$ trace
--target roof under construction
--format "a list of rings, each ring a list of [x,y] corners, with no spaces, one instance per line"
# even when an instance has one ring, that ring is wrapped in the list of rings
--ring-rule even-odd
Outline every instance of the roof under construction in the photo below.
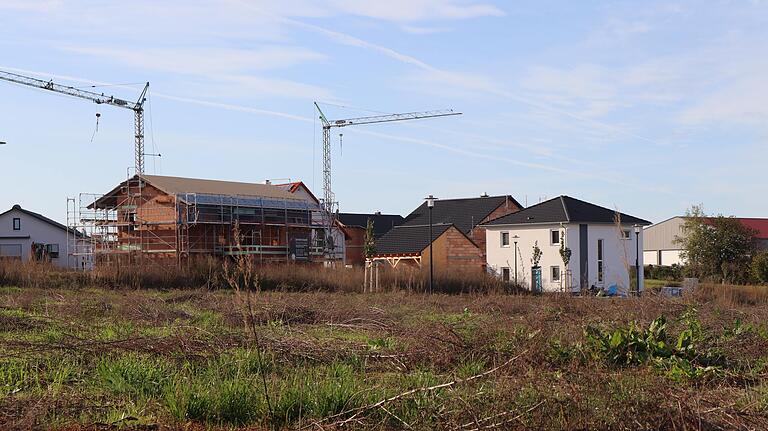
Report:
[[[153,175],[137,175],[123,182],[92,204],[91,207],[109,207],[114,205],[115,197],[131,183],[139,180],[154,187],[167,194],[179,196],[183,200],[187,200],[190,195],[225,196],[244,198],[248,197],[302,203],[306,203],[305,199],[300,198],[283,188],[274,185],[191,178]]]
[[[140,177],[148,183],[169,194],[197,193],[201,194],[224,195],[238,195],[296,200],[296,196],[278,186],[266,184],[250,183],[214,180],[166,176],[150,175],[143,175]]]

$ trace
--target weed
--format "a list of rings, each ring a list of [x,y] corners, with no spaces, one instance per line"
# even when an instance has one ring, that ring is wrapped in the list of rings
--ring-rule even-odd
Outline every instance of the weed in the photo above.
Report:
[[[148,397],[159,396],[163,391],[163,387],[166,381],[172,378],[169,367],[163,361],[135,354],[118,357],[102,357],[96,367],[96,373],[102,386],[113,393],[122,394],[138,395]]]

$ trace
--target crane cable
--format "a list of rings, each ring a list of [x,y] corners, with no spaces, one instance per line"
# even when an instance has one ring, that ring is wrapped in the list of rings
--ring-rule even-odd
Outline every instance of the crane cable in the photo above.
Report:
[[[93,143],[95,136],[98,131],[99,127],[99,120],[101,115],[98,111],[95,115],[96,115],[96,121],[95,128],[92,134],[90,141],[91,145]]]

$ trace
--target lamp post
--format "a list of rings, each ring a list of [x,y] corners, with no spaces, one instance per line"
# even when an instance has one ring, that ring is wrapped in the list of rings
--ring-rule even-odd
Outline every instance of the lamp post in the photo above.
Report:
[[[519,285],[518,284],[517,258],[517,250],[518,252],[517,245],[519,237],[518,235],[514,235],[513,237],[514,241],[514,262],[515,260],[514,274],[515,286]]]
[[[634,226],[634,231],[636,235],[636,260],[635,264],[636,274],[636,294],[639,295],[640,293],[640,278],[639,255],[639,241],[640,227],[637,223]]]
[[[433,249],[432,245],[433,241],[433,233],[432,212],[435,202],[437,198],[430,194],[426,199],[428,210],[429,236],[429,293],[432,294],[433,290]]]

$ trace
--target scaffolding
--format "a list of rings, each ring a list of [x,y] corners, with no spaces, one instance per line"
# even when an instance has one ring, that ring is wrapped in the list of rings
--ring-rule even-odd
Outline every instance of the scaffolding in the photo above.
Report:
[[[200,193],[164,193],[153,187],[147,187],[147,182],[138,175],[128,179],[107,195],[84,193],[67,200],[68,254],[72,266],[86,270],[102,263],[107,263],[121,259],[136,263],[142,261],[183,263],[196,256],[218,256],[251,255],[261,263],[280,262],[310,262],[323,260],[324,232],[321,206],[305,200],[242,195],[231,195]]]

